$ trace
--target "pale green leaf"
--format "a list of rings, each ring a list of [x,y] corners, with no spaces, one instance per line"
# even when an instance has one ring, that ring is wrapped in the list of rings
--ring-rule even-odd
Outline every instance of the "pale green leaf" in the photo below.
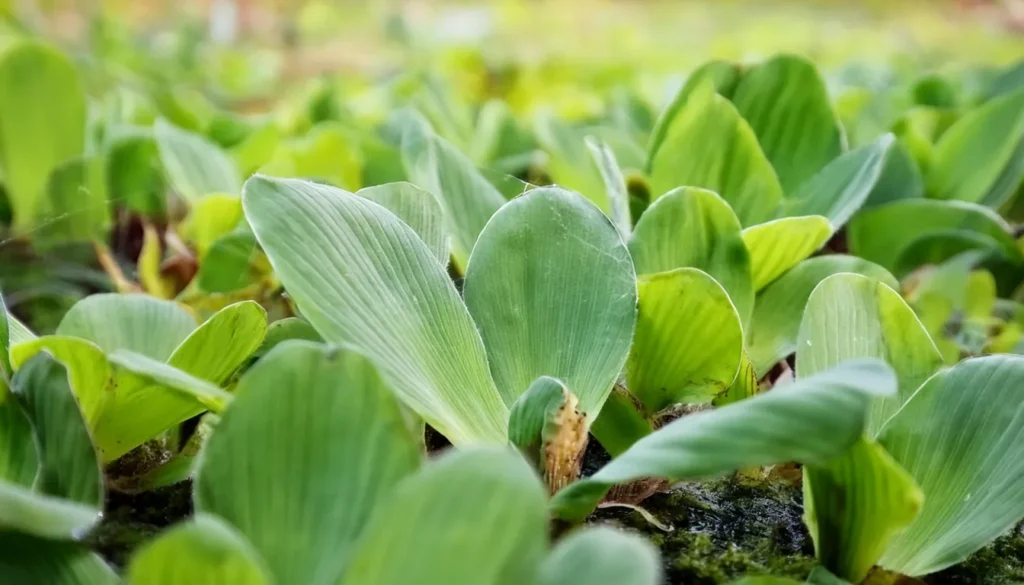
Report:
[[[831,255],[813,258],[803,261],[763,290],[756,299],[754,313],[746,340],[746,349],[758,378],[762,377],[777,363],[796,350],[801,320],[807,301],[815,287],[824,279],[834,274],[845,272],[861,274],[881,281],[893,288],[898,286],[897,281],[880,266],[853,256]]]
[[[787,217],[752,226],[743,230],[742,235],[743,241],[749,251],[754,291],[759,292],[798,263],[809,257],[826,243],[833,233],[833,227],[826,217],[813,215],[801,217]]]
[[[801,377],[826,370],[848,359],[867,357],[882,359],[894,369],[899,382],[898,394],[894,397],[878,401],[872,406],[868,428],[869,436],[874,437],[885,422],[903,406],[924,382],[944,365],[943,358],[920,321],[898,293],[883,283],[861,275],[848,273],[831,276],[823,280],[814,290],[807,302],[800,328],[797,350],[797,374]]]
[[[61,498],[33,492],[27,487],[0,480],[0,538],[5,534],[17,534],[32,535],[51,540],[64,540],[83,538],[101,518],[97,508]],[[5,555],[10,551],[4,550],[0,555]]]
[[[785,194],[793,192],[844,151],[845,137],[824,82],[813,63],[807,58],[791,55],[780,55],[744,70],[731,98],[737,109],[753,130],[764,153],[773,166]]]
[[[880,562],[885,568],[913,576],[931,573],[960,562],[1017,523],[1024,515],[1024,458],[1020,453],[1020,431],[1024,414],[1024,395],[1020,391],[1020,382],[1024,377],[1024,357],[1000,355],[967,360],[930,378],[906,404],[881,430],[879,441],[899,464],[911,474],[925,494],[925,503],[918,517],[890,544]]]
[[[995,98],[963,116],[944,133],[935,148],[934,162],[926,179],[928,195],[940,199],[955,199],[978,203],[982,203],[986,195],[1012,160],[1016,148],[1024,136],[1024,91],[1017,91],[1007,95]]]
[[[636,535],[626,533],[609,527],[600,526],[594,528],[579,530],[560,540],[541,566],[538,585],[659,585],[662,581],[662,571],[658,552],[650,542]]]
[[[864,431],[870,401],[875,396],[895,393],[896,380],[890,369],[878,360],[862,360],[847,363],[819,374],[723,407],[682,417],[642,439],[591,477],[574,483],[557,494],[551,503],[555,516],[581,522],[613,486],[641,478],[658,477],[673,480],[712,478],[738,469],[794,461],[807,464],[823,463],[839,455],[857,441]]]
[[[1018,255],[1015,242],[1005,221],[994,212],[982,206],[960,201],[940,201],[928,199],[912,199],[894,202],[869,209],[858,215],[848,226],[847,239],[850,252],[892,270],[897,268],[904,253],[918,240],[936,234],[948,233],[952,230],[975,233],[992,239],[999,245],[998,250],[1012,258]]]
[[[9,331],[8,332],[11,345],[33,340],[37,338],[35,334],[16,318],[12,315],[8,314],[7,319]]]
[[[237,528],[261,555],[278,583],[335,584],[350,560],[354,545],[375,508],[389,497],[396,482],[414,470],[419,462],[419,448],[405,425],[397,402],[369,360],[358,354],[294,340],[276,348],[243,376],[236,390],[237,397],[206,444],[195,493],[197,510],[219,515]]]
[[[505,202],[504,196],[473,166],[471,161],[444,139],[422,131],[408,130],[403,138],[402,149],[404,165],[411,182],[433,194],[439,202],[444,214],[447,232],[450,236],[453,260],[457,268],[464,271],[470,254],[480,233],[490,218]]]
[[[412,228],[442,265],[447,266],[450,258],[450,240],[444,224],[444,214],[440,205],[434,195],[414,185],[404,182],[396,182],[362,189],[355,194],[367,198],[385,207]]]
[[[247,541],[232,528],[212,515],[200,514],[191,520],[171,528],[141,548],[135,553],[127,570],[127,583],[131,585],[269,585],[271,581],[266,574],[262,561]]]
[[[606,191],[609,209],[609,216],[624,241],[628,241],[632,230],[632,221],[627,188],[625,179],[613,152],[608,145],[592,137],[588,137],[585,142],[600,172]]]
[[[483,339],[495,383],[506,404],[511,405],[538,376],[548,375],[561,379],[580,400],[580,410],[593,419],[599,411],[625,363],[633,333],[636,316],[636,282],[630,255],[612,224],[597,207],[578,194],[558,188],[537,188],[504,205],[493,217],[480,236],[467,268],[464,289],[465,300]]]
[[[691,186],[704,188],[717,192],[731,206],[744,226],[754,225],[774,218],[782,198],[783,192],[771,164],[760,149],[755,133],[727,99],[709,91],[701,90],[690,95],[685,104],[669,125],[662,143],[652,157],[650,172],[651,191],[655,198],[679,186]]]
[[[649,416],[678,403],[705,403],[722,393],[731,385],[738,372],[743,352],[743,333],[739,317],[725,290],[712,278],[702,271],[692,268],[682,268],[642,277],[639,281],[639,307],[635,336],[627,364],[627,387],[644,405]]]
[[[119,585],[120,581],[115,572],[98,556],[80,544],[46,539],[15,532],[0,532],[0,582],[14,584],[65,585]]]
[[[191,333],[175,350],[168,360],[168,364],[190,375],[222,386],[230,377],[262,344],[267,331],[267,317],[265,309],[254,301],[244,301],[230,305],[219,311]]]
[[[586,146],[584,129],[577,126],[571,126],[557,117],[549,110],[543,110],[535,117],[534,134],[547,155],[547,171],[557,185],[577,192],[589,199],[605,213],[611,215],[611,204],[602,172]]]
[[[120,349],[125,349],[146,355],[157,360],[166,360],[174,350],[196,327],[195,319],[183,308],[175,303],[140,294],[119,294],[110,293],[92,295],[76,303],[63,318],[56,331],[56,335],[80,338],[91,342],[107,353]]]
[[[921,508],[924,495],[909,474],[878,444],[862,438],[845,454],[819,465],[808,465],[803,468],[805,520],[815,544],[817,559],[833,573],[853,583],[860,583],[882,555],[892,538],[910,523]]]
[[[689,187],[673,190],[659,198],[646,210],[637,223],[629,247],[638,275],[664,272],[684,267],[698,268],[713,277],[728,293],[743,323],[749,322],[754,300],[751,273],[750,255],[744,242],[739,222],[726,203],[712,191]]]
[[[238,172],[229,156],[217,146],[202,136],[180,128],[163,119],[158,119],[154,126],[155,137],[163,167],[176,192],[187,200],[193,201],[214,193],[235,194],[240,192],[241,186]]]
[[[45,193],[51,173],[62,163],[83,154],[85,146],[86,116],[86,99],[80,78],[72,61],[56,49],[35,41],[14,42],[0,54],[0,158],[5,190],[13,212],[13,231],[18,234],[25,234],[35,227],[44,206]]]
[[[413,582],[422,585],[508,585],[531,582],[545,545],[548,520],[545,507],[546,494],[538,478],[520,456],[505,448],[477,448],[450,453],[399,484],[386,504],[380,508],[369,523],[341,585],[406,585]]]
[[[820,215],[826,217],[836,230],[844,226],[864,204],[881,176],[887,153],[896,139],[890,134],[886,134],[873,142],[836,158],[802,185],[784,201],[781,213],[786,216]]]
[[[547,376],[541,376],[531,384],[527,391],[522,394],[511,407],[509,418],[509,443],[514,446],[539,469],[543,462],[543,447],[546,434],[545,430],[555,423],[555,416],[566,404],[569,399],[570,391],[560,380]]]
[[[508,411],[490,377],[481,337],[444,268],[410,227],[384,208],[368,200],[334,188],[297,180],[277,180],[257,176],[247,181],[243,201],[247,217],[276,272],[303,315],[328,342],[351,346],[373,360],[392,389],[433,427],[458,445],[481,441],[505,443]]]

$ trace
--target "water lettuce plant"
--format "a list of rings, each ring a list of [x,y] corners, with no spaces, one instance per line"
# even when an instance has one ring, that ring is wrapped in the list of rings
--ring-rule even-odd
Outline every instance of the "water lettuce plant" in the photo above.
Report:
[[[177,35],[174,56],[118,33],[96,20],[89,58],[77,59],[20,32],[0,31],[0,267],[0,505],[0,582],[66,585],[223,583],[236,584],[650,585],[680,578],[754,585],[870,583],[907,577],[943,582],[942,572],[965,566],[1024,519],[1015,389],[1024,377],[1024,259],[1018,239],[1024,176],[1024,85],[1019,70],[909,73],[895,67],[879,78],[785,53],[752,63],[708,61],[660,99],[632,68],[499,65],[480,52],[428,51],[396,23],[403,66],[383,77],[333,74],[277,95],[279,61]],[[766,566],[733,561],[747,543],[718,524],[698,525],[744,487],[768,495],[801,562]],[[690,576],[684,556],[701,543],[672,536],[670,525],[726,544],[720,568]],[[610,510],[635,515],[643,535],[612,525]]]

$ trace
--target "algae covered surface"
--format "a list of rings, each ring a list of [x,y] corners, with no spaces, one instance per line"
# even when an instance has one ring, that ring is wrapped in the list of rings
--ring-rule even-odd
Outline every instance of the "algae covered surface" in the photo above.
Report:
[[[667,582],[671,585],[719,585],[747,576],[766,575],[805,580],[816,565],[812,540],[802,521],[803,508],[801,489],[791,480],[774,479],[759,481],[740,476],[705,482],[689,482],[678,484],[669,491],[649,498],[641,507],[663,526],[656,526],[635,509],[623,507],[603,507],[594,514],[590,521],[612,524],[643,533],[661,549]],[[921,579],[906,578],[879,571],[870,576],[865,585],[1014,585],[1024,583],[1024,522],[976,553],[963,563]]]

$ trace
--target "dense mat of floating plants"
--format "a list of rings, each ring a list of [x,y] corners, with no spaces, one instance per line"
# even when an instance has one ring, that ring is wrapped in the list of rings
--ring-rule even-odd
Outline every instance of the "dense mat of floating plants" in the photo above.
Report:
[[[11,309],[0,312],[0,582],[64,585],[285,585],[570,585],[655,585],[675,566],[644,536],[595,520],[598,507],[625,504],[643,512],[644,500],[673,487],[737,474],[748,482],[786,481],[802,489],[803,518],[816,565],[799,575],[728,574],[747,585],[860,583],[879,571],[920,578],[962,563],[1024,519],[1024,357],[1024,254],[1014,234],[1024,192],[1024,82],[1018,65],[972,90],[941,77],[883,88],[830,87],[811,61],[786,54],[745,66],[716,60],[697,69],[658,115],[637,92],[609,99],[603,113],[583,123],[550,111],[530,118],[501,100],[471,100],[434,81],[378,89],[397,105],[382,117],[363,120],[331,86],[282,105],[271,117],[245,116],[161,86],[93,88],[104,62],[79,64],[38,41],[17,40],[0,52],[0,169],[5,201],[2,281]],[[191,511],[130,541],[116,568],[102,540],[114,495],[156,493],[170,485],[191,491]],[[26,300],[40,278],[50,287],[49,306]],[[608,462],[582,472],[589,443]],[[452,443],[444,453],[427,447],[427,434]]]

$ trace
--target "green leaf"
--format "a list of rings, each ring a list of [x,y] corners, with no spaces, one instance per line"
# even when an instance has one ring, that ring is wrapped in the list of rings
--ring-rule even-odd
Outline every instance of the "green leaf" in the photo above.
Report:
[[[470,260],[464,286],[465,302],[480,331],[498,392],[509,406],[541,375],[550,375],[562,380],[580,400],[580,409],[591,419],[596,417],[627,359],[636,317],[636,281],[629,253],[612,224],[595,205],[576,193],[557,188],[536,188],[506,204],[496,213],[481,234]]]
[[[871,143],[849,152],[835,159],[805,183],[783,203],[782,214],[786,216],[818,215],[825,216],[832,224],[834,230],[844,226],[864,204],[880,178],[888,152],[895,140],[891,134],[886,134]]]
[[[843,272],[853,272],[877,279],[894,288],[898,286],[897,281],[880,266],[853,256],[832,255],[806,259],[767,287],[758,295],[750,328],[748,332],[746,349],[758,379],[762,378],[775,364],[796,350],[801,318],[807,301],[815,287],[828,276]]]
[[[613,152],[608,145],[592,137],[588,137],[585,142],[600,172],[605,188],[609,209],[609,216],[624,241],[628,241],[633,226],[629,204],[629,196],[626,185],[626,181]]]
[[[86,100],[81,81],[73,63],[59,51],[36,41],[19,41],[8,46],[0,56],[0,125],[0,159],[5,189],[14,215],[12,228],[15,234],[25,234],[35,227],[40,213],[44,208],[44,197],[51,173],[62,163],[83,154],[85,146]]]
[[[751,276],[750,256],[743,238],[739,222],[726,203],[712,191],[688,187],[674,190],[657,199],[640,218],[628,246],[638,274],[642,275],[664,272],[684,267],[698,268],[713,277],[728,293],[743,323],[749,322],[754,300]]]
[[[168,360],[168,364],[190,375],[217,385],[223,385],[231,376],[262,344],[267,331],[267,317],[265,309],[254,301],[244,301],[230,305],[219,311],[190,334],[175,350]]]
[[[0,483],[7,482],[26,487],[31,486],[37,474],[38,466],[38,457],[32,435],[33,429],[21,406],[5,389],[0,390],[4,395],[0,400]]]
[[[644,407],[637,397],[622,386],[617,384],[609,395],[599,416],[593,422],[590,431],[612,457],[618,456],[638,440],[654,431],[652,421],[646,416]]]
[[[0,479],[0,527],[49,539],[68,539],[81,537],[99,520],[103,502],[101,473],[80,412],[68,385],[66,371],[49,356],[39,356],[27,364],[14,378],[12,386],[26,409],[26,415],[18,420],[19,429],[7,429],[4,440],[21,441],[20,445],[1,445],[8,452],[21,445],[30,445],[34,452],[31,459],[9,460],[8,473]],[[13,408],[19,408],[14,399],[6,401]],[[30,487],[36,477],[36,492]]]
[[[69,159],[52,170],[46,186],[45,198],[37,208],[37,218],[41,223],[33,232],[33,242],[35,246],[44,248],[66,242],[84,242],[104,239],[111,222],[108,198],[105,159],[96,156]]]
[[[806,464],[822,463],[839,455],[859,439],[865,427],[870,399],[875,395],[888,395],[895,391],[896,381],[888,367],[876,360],[862,360],[848,363],[813,377],[800,380],[727,406],[682,417],[642,439],[591,477],[577,482],[556,494],[551,503],[555,515],[566,520],[581,521],[592,511],[612,486],[640,478],[659,477],[674,480],[710,478],[743,468],[794,461]]]
[[[177,525],[162,533],[135,553],[127,570],[127,582],[131,585],[269,585],[271,582],[258,555],[244,538],[228,525],[211,515],[201,514],[190,521]]]
[[[743,332],[737,312],[724,289],[704,272],[691,268],[682,268],[643,277],[639,281],[639,307],[635,337],[626,368],[627,387],[644,405],[649,416],[678,403],[705,403],[727,390],[737,375],[743,353]]]
[[[738,111],[755,133],[761,148],[777,174],[784,193],[794,192],[828,163],[843,153],[845,146],[843,131],[833,107],[823,80],[814,65],[806,58],[790,55],[781,55],[745,70],[731,97]]]
[[[294,340],[276,348],[241,377],[234,402],[206,443],[195,495],[197,510],[217,514],[235,526],[261,555],[278,583],[334,584],[349,563],[354,545],[375,508],[392,494],[392,486],[418,466],[420,452],[402,417],[398,404],[370,361],[361,355]]]
[[[67,368],[71,385],[96,446],[104,463],[113,460],[170,428],[208,409],[220,410],[232,397],[216,386],[144,355],[120,349],[107,356],[95,345],[82,339],[48,335],[35,341],[16,345],[12,352],[12,364],[17,368],[42,350],[50,353]]]
[[[239,290],[257,282],[261,262],[266,262],[257,244],[255,236],[249,230],[239,230],[223,236],[212,243],[201,263],[196,278],[200,289],[212,293],[225,293]]]
[[[911,476],[878,444],[861,439],[846,453],[824,464],[805,466],[803,483],[806,523],[812,536],[819,561],[833,573],[853,583],[860,583],[885,551],[892,538],[910,523],[921,508],[924,496]]]
[[[403,138],[402,151],[404,164],[411,182],[428,191],[436,197],[443,211],[447,230],[452,239],[451,244],[453,260],[458,269],[463,272],[479,235],[490,218],[505,202],[504,196],[472,165],[471,161],[443,138],[420,131],[408,130]]]
[[[902,140],[896,140],[888,150],[881,173],[872,190],[864,204],[863,209],[899,200],[920,198],[924,196],[924,180],[917,163]]]
[[[797,374],[802,377],[826,370],[848,359],[867,357],[882,359],[895,370],[900,387],[896,396],[878,401],[872,406],[867,434],[873,438],[888,419],[904,405],[923,383],[944,365],[943,358],[920,321],[898,293],[885,284],[859,274],[838,274],[824,279],[814,290],[807,302],[800,328],[797,350]]]
[[[759,292],[772,282],[803,260],[809,257],[827,242],[834,230],[827,218],[821,216],[813,215],[802,217],[787,217],[752,226],[743,230],[742,239],[749,252],[754,292]]]
[[[237,194],[241,189],[239,174],[230,157],[222,150],[204,137],[180,128],[160,118],[154,125],[155,138],[157,143],[162,164],[170,182],[178,193],[187,200],[193,201],[214,193]]]
[[[114,571],[98,556],[80,544],[46,539],[15,532],[0,532],[0,581],[5,583],[59,585],[118,585],[120,581]]]
[[[355,193],[381,205],[390,211],[412,228],[442,265],[447,266],[450,258],[450,241],[444,225],[444,215],[440,205],[432,194],[414,185],[404,182],[397,182],[363,189]]]
[[[942,136],[936,145],[933,164],[927,177],[926,183],[929,196],[941,199],[955,199],[982,204],[986,195],[1010,162],[1018,145],[1024,135],[1024,90],[993,99],[957,120]]]
[[[881,265],[889,270],[894,270],[899,266],[901,258],[916,241],[929,236],[944,235],[952,231],[970,232],[990,238],[998,245],[997,250],[1012,258],[1019,256],[1010,228],[996,213],[982,206],[960,201],[939,201],[927,199],[915,199],[894,202],[869,209],[858,215],[848,226],[847,239],[851,253]]]
[[[165,180],[159,162],[158,148],[149,127],[135,132],[118,137],[108,144],[106,154],[108,189],[111,200],[124,205],[131,210],[149,217],[159,217],[165,214],[167,203]]]
[[[40,465],[34,488],[38,492],[88,506],[98,515],[104,504],[103,477],[90,436],[81,412],[69,385],[67,370],[52,357],[44,354],[35,357],[20,368],[13,381],[13,391],[21,402],[34,429],[34,438]]]
[[[64,365],[68,372],[69,381],[87,425],[94,434],[94,441],[99,449],[103,451],[103,442],[101,434],[97,433],[96,423],[109,396],[106,390],[113,381],[111,368],[102,350],[89,341],[72,337],[54,336],[46,336],[11,346],[11,365],[16,370],[38,353],[45,351]]]
[[[681,87],[672,100],[659,116],[651,133],[648,148],[648,160],[645,169],[649,171],[654,157],[663,144],[670,126],[691,95],[703,85],[710,84],[719,94],[728,98],[732,93],[741,76],[741,70],[738,65],[724,61],[709,61],[694,71],[687,79],[685,84]]]
[[[124,380],[118,381],[122,395],[117,406],[126,412],[114,414],[107,412],[105,418],[128,421],[128,410],[135,410],[139,413],[132,426],[141,426],[138,421],[146,415],[159,414],[159,418],[181,422],[206,410],[221,413],[232,399],[231,395],[210,382],[190,375],[170,365],[152,359],[147,356],[125,350],[117,350],[108,356],[111,364],[132,375],[129,384]],[[161,407],[152,406],[148,407],[138,404],[139,400],[154,400],[159,390]],[[163,425],[153,424],[154,428],[163,426],[157,432],[170,427],[173,423]],[[138,396],[128,396],[129,389]],[[179,411],[189,414],[170,414]],[[172,406],[176,402],[181,406]],[[143,386],[137,389],[136,384]]]
[[[481,336],[443,267],[411,228],[384,208],[361,197],[333,188],[297,180],[278,180],[257,176],[246,182],[243,200],[247,218],[277,273],[302,313],[327,342],[350,346],[372,359],[389,385],[412,409],[456,445],[482,441],[505,443],[508,411],[490,376]]]
[[[56,335],[74,337],[90,341],[106,353],[121,349],[137,352],[161,361],[166,360],[174,350],[196,327],[195,319],[178,304],[141,294],[109,294],[92,295],[76,303],[63,318],[56,331]]]
[[[357,148],[357,137],[353,135],[350,129],[334,121],[326,121],[315,126],[304,135],[290,140],[280,145],[269,162],[258,170],[259,172],[280,177],[295,177],[322,182],[348,189],[355,189],[362,185],[361,171],[363,164],[363,158]]]
[[[479,447],[448,454],[399,484],[386,505],[380,508],[368,524],[341,585],[402,585],[412,583],[427,585],[493,585],[531,582],[545,545],[547,528],[546,494],[537,477],[521,457],[505,448]]]
[[[294,339],[309,341],[322,344],[323,339],[308,322],[296,317],[289,317],[271,323],[267,329],[263,342],[253,355],[260,358],[278,345],[286,341]]]
[[[605,526],[576,531],[560,541],[541,566],[538,585],[573,585],[583,583],[590,585],[656,585],[662,582],[662,572],[658,551],[645,539]]]
[[[664,140],[652,157],[650,172],[651,192],[657,197],[679,186],[691,186],[704,188],[717,192],[730,205],[744,226],[754,225],[774,218],[782,198],[783,192],[771,164],[760,149],[755,133],[727,99],[704,88],[691,95],[667,129]]]
[[[1020,455],[1019,436],[1024,403],[1019,384],[1024,374],[1024,357],[1001,355],[967,360],[930,378],[906,404],[881,430],[879,441],[900,465],[912,475],[926,495],[925,503],[920,513],[904,532],[895,537],[879,563],[885,568],[913,576],[928,574],[960,562],[1018,522],[1024,515],[1024,502],[1019,487],[1024,479],[1024,458]]]
[[[1024,132],[1002,171],[990,187],[980,202],[981,204],[993,209],[999,210],[1006,216],[1006,212],[1001,209],[1008,203],[1012,203],[1013,198],[1018,192],[1020,187],[1024,181]]]
[[[236,191],[229,194],[221,193],[211,193],[192,203],[190,207],[189,214],[181,226],[181,233],[188,241],[194,245],[201,261],[205,257],[211,247],[217,239],[232,232],[238,225],[243,216],[240,198]]]

